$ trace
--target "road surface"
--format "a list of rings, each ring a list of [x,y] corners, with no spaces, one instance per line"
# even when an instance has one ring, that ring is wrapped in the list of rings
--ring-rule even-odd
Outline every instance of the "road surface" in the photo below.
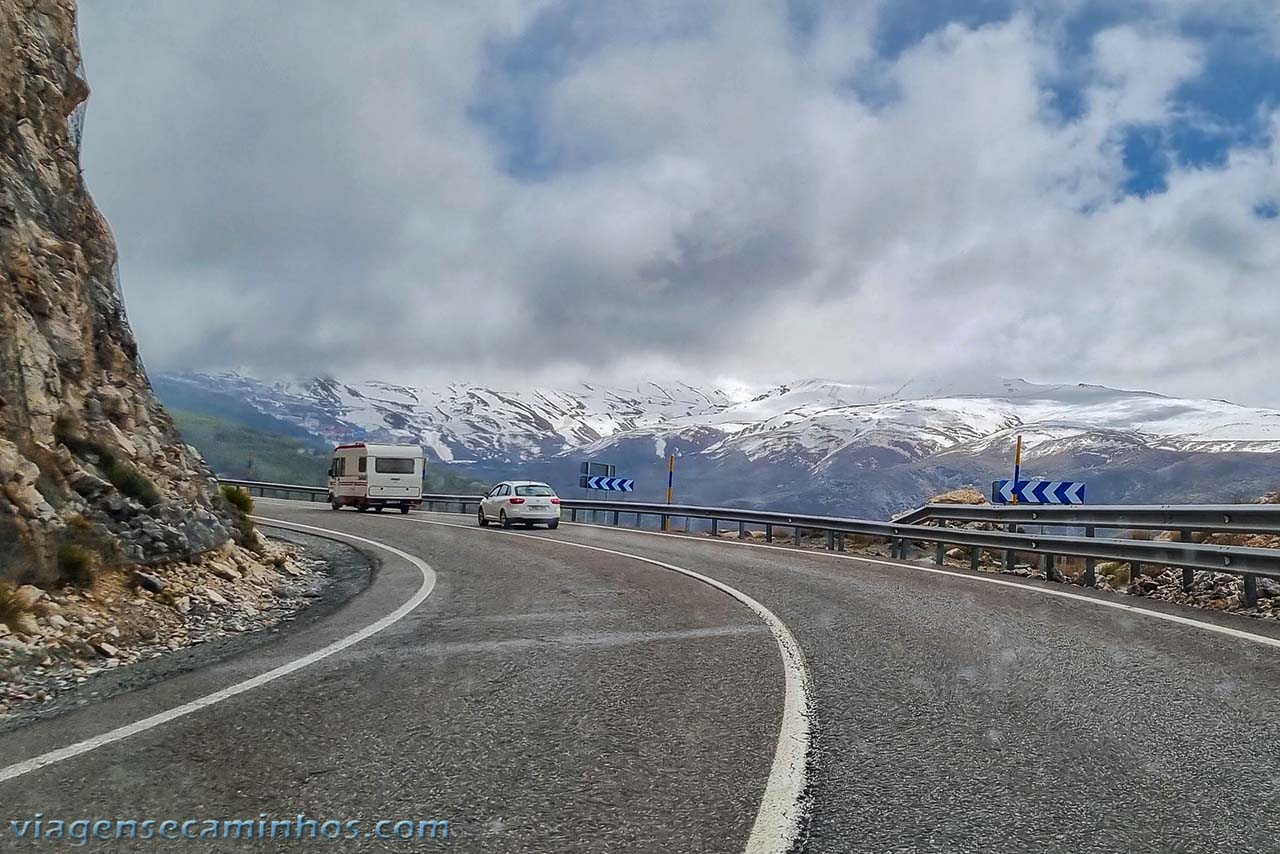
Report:
[[[852,558],[575,525],[514,535],[457,515],[336,513],[314,504],[259,501],[259,515],[354,535],[401,551],[359,545],[382,562],[372,586],[335,615],[273,644],[210,667],[0,736],[0,751],[10,768],[291,664],[392,615],[396,620],[321,659],[177,718],[0,781],[5,818],[293,818],[349,820],[438,819],[449,821],[449,839],[409,842],[369,838],[327,843],[334,851],[771,851],[771,829],[789,826],[788,797],[801,794],[797,850],[820,852],[1275,852],[1280,846],[1280,651],[1261,642],[1280,633],[1241,619],[1204,618],[1260,634],[1257,642],[1098,605],[1106,596],[1055,597],[1047,586],[958,572],[946,575]],[[277,841],[92,842],[82,850],[302,850]],[[757,602],[796,638],[803,658],[785,664],[776,630],[742,600],[673,568],[700,573]],[[804,792],[790,792],[778,758],[799,733],[805,740]],[[796,730],[793,682],[799,668],[807,681],[812,715]]]

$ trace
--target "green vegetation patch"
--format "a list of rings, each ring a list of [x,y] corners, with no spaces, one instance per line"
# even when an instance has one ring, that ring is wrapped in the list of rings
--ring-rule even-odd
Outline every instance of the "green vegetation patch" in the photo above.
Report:
[[[162,497],[151,480],[131,464],[113,459],[105,468],[106,478],[123,494],[134,499],[148,507],[154,506],[162,501]]]
[[[254,510],[254,501],[248,491],[242,488],[229,485],[222,485],[221,490],[222,494],[227,501],[240,512],[244,514],[251,514]]]

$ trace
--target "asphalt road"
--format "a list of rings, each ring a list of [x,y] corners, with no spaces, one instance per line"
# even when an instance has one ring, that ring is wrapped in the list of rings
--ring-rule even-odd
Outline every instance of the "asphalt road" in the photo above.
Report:
[[[750,595],[782,620],[803,648],[814,700],[807,814],[800,849],[817,852],[1276,852],[1280,842],[1280,649],[1043,592],[1043,588],[794,551],[568,525],[526,536],[476,527],[467,517],[423,514],[385,516],[262,501],[260,514],[347,531],[394,546],[431,564],[436,583],[428,598],[392,626],[311,666],[181,718],[0,784],[5,817],[205,818],[307,816],[321,819],[436,818],[450,821],[450,839],[413,843],[366,840],[329,844],[334,850],[615,851],[743,851],[769,780],[783,712],[784,678],[778,643],[756,614],[720,590],[651,564],[579,546],[609,548],[698,571]],[[183,676],[0,736],[2,761],[17,762],[193,699],[292,660],[393,612],[423,587],[423,574],[403,558],[386,556],[370,588],[337,613],[281,641]],[[112,843],[81,850],[253,851],[246,842]],[[252,843],[258,850],[291,850],[277,841]],[[1261,632],[1266,628],[1238,619],[1224,624]]]

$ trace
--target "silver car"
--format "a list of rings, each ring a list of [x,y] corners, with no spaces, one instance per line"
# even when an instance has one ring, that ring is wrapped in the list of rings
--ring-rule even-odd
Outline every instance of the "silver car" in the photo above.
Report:
[[[538,524],[546,524],[549,529],[557,529],[560,519],[560,500],[551,487],[544,483],[531,481],[506,481],[495,485],[481,501],[478,510],[478,522],[481,527],[495,522],[509,528],[514,524],[521,523],[528,527]]]

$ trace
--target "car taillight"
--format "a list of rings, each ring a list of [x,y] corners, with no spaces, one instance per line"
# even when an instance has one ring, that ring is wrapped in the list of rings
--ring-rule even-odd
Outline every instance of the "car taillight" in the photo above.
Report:
[[[509,499],[509,503],[513,505],[519,505],[525,503],[525,499],[518,497],[513,497]]]
[[[559,505],[561,502],[559,498],[558,497],[554,497],[550,499],[551,504],[555,505]]]

